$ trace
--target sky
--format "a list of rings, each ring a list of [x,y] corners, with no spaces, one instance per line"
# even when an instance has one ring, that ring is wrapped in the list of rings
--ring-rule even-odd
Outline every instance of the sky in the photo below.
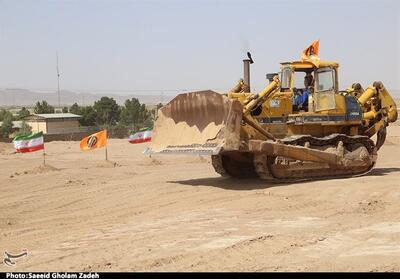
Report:
[[[253,91],[259,91],[267,84],[266,73],[279,71],[279,63],[299,59],[302,50],[316,39],[320,39],[320,59],[340,62],[339,81],[341,90],[358,81],[365,87],[380,79],[388,89],[400,90],[400,1],[378,0],[348,1],[303,0],[265,1],[230,1],[226,0],[182,1],[173,0],[144,1],[100,0],[96,1],[48,0],[0,0],[0,88],[24,88],[34,90],[57,90],[56,52],[59,56],[60,88],[64,90],[126,94],[176,94],[180,91],[210,89],[225,91],[232,87],[243,74],[242,60],[249,50],[255,62],[251,68],[251,83]]]

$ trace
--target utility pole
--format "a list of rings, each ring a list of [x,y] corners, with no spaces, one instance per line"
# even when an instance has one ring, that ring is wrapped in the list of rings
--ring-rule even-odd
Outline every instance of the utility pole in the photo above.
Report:
[[[57,75],[57,84],[58,88],[57,86],[58,101],[58,105],[59,109],[61,107],[60,102],[60,85],[59,81],[60,77],[59,67],[58,56],[58,51],[56,51],[56,55],[57,63],[56,61],[57,67],[56,65]],[[62,112],[62,109],[61,110]]]

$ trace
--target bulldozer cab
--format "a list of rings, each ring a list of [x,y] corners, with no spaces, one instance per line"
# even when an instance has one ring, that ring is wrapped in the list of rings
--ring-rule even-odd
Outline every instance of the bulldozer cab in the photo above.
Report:
[[[320,62],[318,66],[312,63],[305,61],[298,61],[296,62],[287,62],[281,64],[281,92],[286,92],[291,94],[292,106],[292,113],[315,112],[331,110],[336,108],[335,95],[338,92],[337,63],[333,62]]]

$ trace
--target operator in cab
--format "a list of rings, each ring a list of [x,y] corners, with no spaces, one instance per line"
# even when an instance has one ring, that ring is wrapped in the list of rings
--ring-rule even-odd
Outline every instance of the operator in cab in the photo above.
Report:
[[[310,93],[309,92],[307,89],[294,89],[295,91],[294,90],[295,97],[293,105],[293,111],[296,111],[303,110],[307,111],[308,103],[308,97]]]
[[[304,79],[304,84],[305,88],[303,89],[298,89],[294,88],[294,93],[295,97],[293,105],[293,111],[304,110],[304,111],[308,111],[308,100],[309,96],[312,92],[313,77],[311,73],[307,73]]]

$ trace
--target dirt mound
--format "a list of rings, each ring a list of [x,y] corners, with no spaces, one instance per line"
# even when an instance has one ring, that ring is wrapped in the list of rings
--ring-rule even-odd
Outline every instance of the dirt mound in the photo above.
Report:
[[[54,171],[58,171],[59,169],[53,166],[46,164],[47,165],[42,165],[34,168],[30,170],[26,170],[19,172],[15,172],[8,177],[13,178],[21,175],[34,174],[39,174],[46,173]]]
[[[102,168],[111,168],[120,167],[122,166],[118,163],[113,161],[105,161],[101,163],[99,163],[95,166],[97,167]]]
[[[37,174],[50,172],[55,171],[59,171],[59,169],[55,167],[48,164],[44,165],[42,165],[35,168],[31,170],[23,172],[25,173],[23,174]]]
[[[139,165],[144,166],[151,166],[162,165],[162,161],[159,160],[155,158],[147,157],[140,163],[139,164]]]
[[[359,202],[357,210],[357,212],[365,214],[372,214],[376,212],[384,210],[385,206],[385,204],[382,200],[370,199],[371,200],[366,200]]]

